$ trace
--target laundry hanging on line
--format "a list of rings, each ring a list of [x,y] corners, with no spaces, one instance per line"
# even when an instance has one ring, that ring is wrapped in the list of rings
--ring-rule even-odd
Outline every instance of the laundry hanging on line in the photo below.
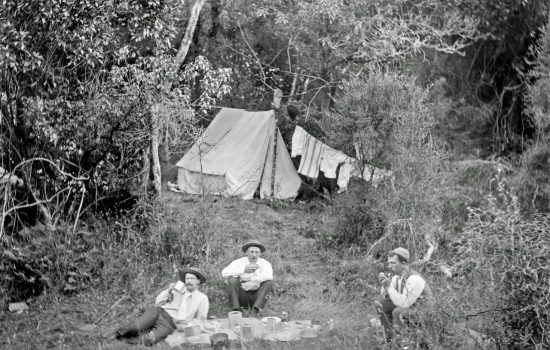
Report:
[[[303,151],[299,167],[297,172],[308,177],[315,178],[318,176],[324,148],[327,146],[312,136],[308,134],[306,134],[304,141]]]
[[[393,181],[393,174],[391,171],[378,168],[373,167],[369,165],[364,165],[358,160],[328,146],[309,134],[300,126],[296,126],[292,139],[291,157],[301,156],[300,164],[298,169],[298,173],[311,178],[318,178],[319,171],[323,171],[325,178],[334,178],[338,177],[337,182],[341,192],[346,190],[348,184],[351,177],[357,177],[370,182],[376,187],[383,179],[388,178]]]

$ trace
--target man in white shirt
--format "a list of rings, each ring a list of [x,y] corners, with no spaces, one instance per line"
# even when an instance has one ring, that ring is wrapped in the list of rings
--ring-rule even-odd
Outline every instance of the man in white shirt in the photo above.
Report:
[[[256,240],[247,241],[242,247],[242,251],[247,255],[232,262],[222,270],[222,277],[227,279],[227,286],[231,309],[240,311],[244,307],[251,308],[250,316],[256,317],[265,305],[268,294],[272,292],[273,269],[270,263],[260,256],[266,249],[262,243]]]
[[[183,330],[187,326],[199,323],[206,320],[209,307],[208,297],[198,290],[198,286],[207,280],[198,268],[191,267],[179,271],[180,282],[170,284],[169,288],[161,292],[156,299],[155,306],[147,310],[136,320],[122,327],[118,328],[115,332],[115,338],[122,338],[133,337],[148,331],[149,332],[141,339],[145,345],[152,345],[165,338],[170,334],[177,329]]]
[[[393,250],[388,253],[388,264],[394,275],[391,279],[381,271],[379,278],[381,285],[381,293],[384,298],[382,301],[374,301],[387,338],[391,338],[395,329],[397,331],[403,328],[403,317],[411,318],[415,314],[419,307],[427,308],[433,300],[433,295],[429,286],[421,275],[416,271],[409,267],[410,253],[404,248],[400,247]]]

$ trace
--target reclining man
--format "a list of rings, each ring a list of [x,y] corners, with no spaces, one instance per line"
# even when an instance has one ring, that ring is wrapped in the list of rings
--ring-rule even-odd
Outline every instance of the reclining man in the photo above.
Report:
[[[430,307],[433,301],[433,295],[429,286],[421,274],[409,267],[410,253],[404,248],[400,247],[393,250],[388,253],[388,265],[395,275],[390,280],[388,276],[381,272],[379,275],[379,280],[382,286],[381,291],[384,300],[374,302],[387,338],[391,339],[394,331],[400,331],[403,327],[403,317],[410,319],[414,317],[421,309],[426,309]]]
[[[257,317],[266,303],[266,298],[272,290],[273,273],[271,264],[266,260],[261,258],[261,254],[266,250],[265,246],[257,240],[252,240],[247,242],[242,247],[242,251],[247,255],[232,262],[222,270],[222,277],[227,279],[227,287],[231,308],[235,311],[241,311],[241,307],[251,308],[250,316]]]
[[[165,338],[178,328],[182,329],[192,324],[206,320],[209,307],[208,297],[198,290],[198,285],[203,283],[207,280],[198,268],[191,267],[179,271],[180,282],[172,283],[169,288],[161,292],[156,299],[155,306],[147,310],[136,320],[116,330],[114,335],[117,339],[136,336],[144,332],[149,331],[142,339],[145,345],[152,345]]]

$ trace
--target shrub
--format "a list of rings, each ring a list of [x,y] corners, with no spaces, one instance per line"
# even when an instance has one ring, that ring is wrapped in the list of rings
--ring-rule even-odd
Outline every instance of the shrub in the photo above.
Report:
[[[522,165],[520,170],[514,181],[521,204],[522,211],[529,214],[540,213],[550,213],[550,141],[545,141],[538,144],[527,150],[522,156]]]
[[[146,203],[140,202],[136,208],[125,217],[120,217],[114,222],[109,222],[87,218],[89,224],[81,229],[74,231],[72,226],[60,225],[52,230],[44,226],[37,226],[20,231],[16,234],[5,237],[0,247],[0,290],[4,290],[8,297],[8,301],[20,301],[37,295],[47,290],[52,294],[74,294],[91,287],[107,290],[111,289],[124,290],[126,294],[142,297],[147,296],[153,286],[157,288],[159,283],[170,275],[174,266],[195,265],[220,252],[213,242],[213,233],[209,228],[209,222],[213,212],[210,204],[201,202],[197,204],[192,213],[179,213],[175,208],[159,206],[157,202]]]
[[[376,187],[369,183],[353,186],[335,202],[335,213],[337,217],[334,225],[323,229],[338,242],[366,247],[384,235],[382,243],[374,247],[373,254],[383,254],[393,245],[406,245],[414,256],[418,247],[424,252],[423,237],[427,234],[436,235],[442,210],[440,185],[443,181],[445,155],[431,137],[434,118],[428,98],[428,92],[416,85],[414,79],[407,76],[390,73],[373,73],[369,76],[355,78],[345,84],[340,94],[335,100],[335,112],[330,115],[326,128],[331,130],[329,135],[336,148],[351,152],[358,147],[364,163],[392,171],[393,177]]]
[[[331,208],[329,209],[335,217],[334,226],[330,231],[323,231],[320,242],[323,247],[331,247],[343,245],[355,245],[361,248],[365,248],[369,246],[382,236],[384,232],[386,224],[386,219],[384,213],[378,208],[374,202],[374,197],[369,189],[370,184],[354,182],[347,193],[335,197]]]
[[[457,264],[463,284],[470,289],[462,291],[471,295],[471,313],[483,313],[486,332],[493,335],[500,345],[513,349],[537,348],[550,345],[550,291],[547,287],[550,283],[550,260],[547,253],[550,248],[550,215],[540,214],[527,218],[521,214],[518,196],[511,192],[504,178],[496,177],[496,191],[487,196],[484,205],[478,208],[469,208],[469,219],[463,234],[455,242],[455,254],[459,260]]]

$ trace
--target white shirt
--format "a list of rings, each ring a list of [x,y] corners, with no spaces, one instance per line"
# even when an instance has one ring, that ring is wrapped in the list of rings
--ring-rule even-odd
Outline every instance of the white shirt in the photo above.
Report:
[[[171,302],[162,304],[167,300],[170,292],[170,288],[163,291],[157,296],[155,304],[161,307],[177,322],[189,322],[195,319],[206,320],[209,308],[208,296],[197,290],[190,292],[185,289],[181,294],[176,291],[172,290],[173,298]]]
[[[292,145],[291,152],[291,157],[295,157],[301,155],[302,155],[305,139],[305,137],[307,134],[304,129],[299,126],[296,126],[293,135],[291,145]]]
[[[264,259],[258,257],[257,263],[259,267],[255,272],[251,274],[247,274],[251,279],[249,280],[261,283],[268,280],[273,280],[273,272],[272,267],[270,263]],[[222,277],[225,278],[234,277],[238,277],[244,274],[245,268],[250,262],[247,256],[235,260],[222,270]]]
[[[387,290],[389,296],[391,300],[395,306],[403,308],[407,308],[414,304],[417,300],[421,294],[424,288],[426,283],[423,278],[417,275],[410,275],[407,279],[405,284],[402,289],[402,293],[398,292],[401,288],[402,281],[403,277],[396,275],[392,277],[390,285]]]

